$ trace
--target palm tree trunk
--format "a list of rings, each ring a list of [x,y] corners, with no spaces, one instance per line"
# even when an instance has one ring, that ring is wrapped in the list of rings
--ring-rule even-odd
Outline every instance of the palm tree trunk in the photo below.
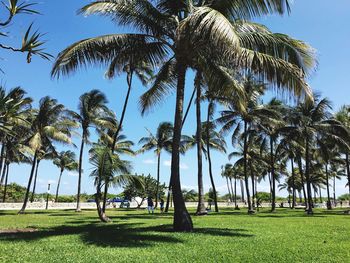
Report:
[[[309,140],[308,136],[306,136],[305,145],[306,145],[305,150],[305,171],[307,187],[307,191],[308,207],[307,213],[309,214],[313,214],[312,205],[312,194],[310,176],[310,165],[309,146]]]
[[[201,73],[197,72],[195,80],[195,86],[197,91],[196,102],[196,123],[197,129],[196,134],[197,156],[197,165],[198,171],[197,169],[198,175],[197,173],[198,185],[198,204],[197,208],[196,215],[206,215],[207,213],[205,205],[204,194],[203,178],[202,157],[202,134],[201,111],[201,88],[200,84],[201,80]]]
[[[323,203],[322,194],[322,190],[320,185],[319,187],[319,191],[320,203]]]
[[[212,189],[213,189],[214,197],[215,212],[219,212],[217,200],[217,194],[214,180],[213,176],[212,167],[211,155],[210,150],[210,132],[209,130],[210,116],[212,105],[212,101],[210,101],[208,105],[207,124],[206,135],[207,133],[207,143],[206,141],[208,159],[209,173]]]
[[[178,79],[176,97],[176,104],[174,125],[173,144],[172,150],[171,173],[171,185],[174,203],[174,216],[173,227],[175,231],[193,231],[193,225],[191,217],[186,208],[181,189],[180,174],[179,165],[180,167],[180,147],[182,124],[183,107],[184,95],[185,84],[186,66],[181,64],[181,60],[178,59],[177,71],[178,75]]]
[[[182,126],[184,126],[186,120],[189,112],[192,105],[193,100],[196,92],[196,87],[194,87],[193,92],[192,94],[186,110],[182,123]]]
[[[326,179],[327,195],[327,209],[330,210],[332,209],[331,201],[330,196],[329,181],[328,165],[328,164],[325,165]]]
[[[0,156],[0,175],[2,172],[2,170],[4,166],[5,152],[5,145],[3,142],[2,144]],[[4,178],[2,177],[1,176],[0,183],[0,188],[3,184]]]
[[[56,204],[58,201],[58,196],[59,190],[61,179],[64,169],[61,169],[59,177],[56,191],[55,200]]]
[[[168,189],[167,199],[166,204],[164,211],[166,213],[168,213],[170,201],[170,197],[171,193],[170,194],[171,190],[171,177],[170,179]]]
[[[235,208],[237,208],[237,177],[235,177],[234,182],[234,198]]]
[[[232,183],[232,179],[230,176],[229,180],[231,189],[232,197],[232,202],[234,202],[235,198],[235,196]]]
[[[106,180],[104,187],[103,201],[102,212],[105,213],[106,209],[107,196],[108,192],[108,186],[109,182],[107,181]]]
[[[6,176],[6,164],[3,166],[1,178],[0,190],[2,190],[2,186],[4,185],[4,181]],[[4,162],[5,163],[6,161],[6,156]]]
[[[249,162],[250,174],[252,189],[252,206],[253,210],[256,208],[255,199],[256,198],[255,193],[255,189],[254,174],[252,166],[252,162],[250,160]]]
[[[123,123],[127,107],[129,99],[132,86],[133,73],[132,69],[127,75],[127,79],[128,89],[126,97],[124,103],[120,120],[119,125],[114,135],[112,146],[112,153],[114,152],[117,139],[122,128]]]
[[[300,155],[297,160],[298,160],[298,165],[300,173],[302,186],[303,194],[304,198],[305,210],[309,209],[308,208],[307,196],[306,194],[305,185],[304,174],[302,166],[302,161]]]
[[[247,123],[248,122],[244,121],[244,148],[243,152],[244,162],[244,177],[246,190],[248,207],[248,213],[253,213],[251,200],[249,190],[248,174],[247,167],[247,147],[248,149],[247,140]]]
[[[30,200],[31,204],[34,200],[34,198],[36,187],[37,181],[38,169],[40,162],[40,160],[37,160],[36,169],[35,171],[34,182],[32,194]]]
[[[349,199],[349,207],[350,205],[350,171],[349,156],[347,152],[346,154],[346,168],[348,181],[348,185]]]
[[[81,144],[79,158],[78,176],[78,181],[77,198],[77,203],[76,212],[81,212],[80,197],[81,193],[81,189],[82,171],[83,153],[85,140],[86,138],[85,131],[83,131],[82,139]]]
[[[271,208],[271,212],[275,212],[276,210],[276,180],[275,175],[274,158],[274,144],[272,136],[270,136],[270,166],[271,172],[272,190],[272,199]]]
[[[10,163],[6,164],[6,174],[5,181],[4,190],[3,199],[3,203],[7,202],[6,201],[6,197],[7,191],[8,180],[9,170],[10,164],[8,164]]]
[[[160,178],[160,168],[161,158],[161,154],[159,151],[158,156],[157,171],[157,184],[156,191],[155,204],[154,208],[156,209],[158,204],[159,186]]]
[[[335,190],[336,186],[335,182],[336,180],[336,176],[334,176],[333,181],[333,193],[334,205],[336,206],[337,205],[336,198],[336,188]]]
[[[34,157],[33,159],[31,171],[25,195],[24,200],[22,207],[18,213],[19,214],[24,214],[25,212],[26,207],[28,202],[29,196],[31,185],[33,179],[35,167],[37,162],[37,151],[35,151]]]
[[[241,200],[244,204],[245,200],[245,194],[244,187],[244,183],[242,179],[240,179],[240,183],[241,193]]]
[[[106,215],[101,206],[101,199],[100,201],[101,195],[101,182],[100,179],[96,188],[95,201],[98,214],[99,218],[100,218],[101,222],[109,222],[111,221]]]
[[[295,178],[294,165],[294,161],[292,157],[290,160],[291,161],[291,165],[292,179],[292,204],[291,208],[294,209],[296,204],[296,195]]]
[[[231,193],[229,182],[229,180],[227,176],[226,178],[227,186],[230,199],[230,202],[233,202],[233,197],[232,199],[233,195]]]

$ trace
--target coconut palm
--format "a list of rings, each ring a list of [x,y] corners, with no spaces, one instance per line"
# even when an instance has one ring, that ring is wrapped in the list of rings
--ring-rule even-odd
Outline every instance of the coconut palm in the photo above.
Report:
[[[139,181],[137,176],[130,175],[131,167],[130,162],[123,160],[121,160],[117,154],[113,154],[111,148],[105,145],[95,145],[90,151],[90,162],[93,166],[93,170],[90,175],[94,179],[94,183],[96,187],[95,202],[96,200],[97,210],[99,217],[102,222],[107,222],[111,220],[107,217],[100,204],[101,196],[101,190],[104,184],[112,185],[116,187],[119,187],[126,184],[130,182],[138,183],[139,188],[143,184]]]
[[[91,127],[96,125],[99,119],[104,117],[110,114],[110,112],[106,105],[107,101],[105,95],[101,92],[97,90],[92,90],[89,92],[87,92],[81,95],[79,99],[78,110],[80,112],[73,114],[74,117],[81,126],[82,130],[81,143],[79,157],[78,177],[77,200],[77,204],[76,211],[79,212],[81,211],[80,203],[81,185],[82,175],[83,169],[82,165],[84,148],[85,144],[89,143],[90,129]]]
[[[135,156],[135,152],[130,148],[135,144],[131,141],[126,139],[126,135],[120,134],[120,125],[114,116],[110,116],[101,118],[95,121],[98,126],[97,131],[100,137],[99,138],[97,145],[103,145],[110,148],[113,154],[123,155],[125,154],[131,156]],[[105,213],[106,206],[107,196],[109,184],[105,184],[102,209]],[[115,139],[115,136],[117,133],[119,134]]]
[[[32,162],[32,166],[24,199],[23,205],[19,213],[24,213],[27,205],[28,200],[37,160],[41,150],[44,145],[49,145],[53,147],[53,143],[56,142],[67,144],[71,144],[71,130],[77,126],[69,117],[65,108],[62,104],[57,103],[57,101],[47,96],[41,99],[39,103],[39,107],[33,114],[30,121],[32,125],[26,142],[30,148],[33,156]]]
[[[70,151],[61,151],[61,152],[57,154],[53,161],[54,165],[56,165],[60,170],[60,172],[57,185],[55,198],[55,202],[58,202],[58,199],[59,189],[61,181],[62,175],[65,170],[70,171],[77,171],[79,166],[77,161],[76,160],[76,155],[74,152]]]
[[[152,2],[144,0],[100,0],[87,5],[80,10],[85,15],[97,14],[110,17],[120,25],[133,27],[135,32],[128,34],[115,34],[92,38],[77,42],[61,52],[54,66],[53,75],[68,74],[80,67],[90,64],[98,64],[107,65],[117,57],[124,61],[130,61],[130,56],[137,61],[141,60],[153,66],[157,66],[161,63],[158,76],[155,80],[155,84],[142,99],[143,108],[147,108],[163,100],[163,96],[168,94],[172,89],[176,89],[176,103],[172,160],[171,177],[175,208],[174,221],[174,229],[180,231],[191,231],[193,227],[191,219],[184,204],[179,177],[179,161],[186,70],[191,67],[201,69],[207,77],[217,72],[225,76],[221,68],[210,62],[224,60],[238,69],[247,70],[252,70],[277,86],[292,90],[299,94],[309,90],[304,80],[304,72],[307,76],[314,63],[309,47],[302,42],[294,40],[284,35],[271,34],[265,27],[241,25],[245,22],[235,23],[238,19],[249,19],[253,17],[277,12],[281,14],[290,8],[287,0],[249,1],[226,1],[222,3],[218,1],[188,1],[175,4],[173,0],[159,0]],[[235,83],[225,78],[225,84]],[[228,54],[223,59],[222,54]],[[216,56],[209,54],[214,52]]]
[[[149,136],[141,138],[139,142],[142,146],[138,152],[142,153],[144,152],[153,150],[157,157],[157,184],[155,200],[155,208],[157,207],[158,201],[158,196],[160,177],[161,152],[164,150],[170,153],[171,151],[172,140],[173,132],[173,127],[172,123],[168,122],[161,122],[158,127],[155,136],[149,131]]]

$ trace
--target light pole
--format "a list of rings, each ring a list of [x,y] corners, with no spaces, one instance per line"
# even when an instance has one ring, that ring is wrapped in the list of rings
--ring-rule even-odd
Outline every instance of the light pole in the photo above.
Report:
[[[50,184],[48,184],[47,196],[46,203],[46,211],[48,209],[48,205],[50,190]]]

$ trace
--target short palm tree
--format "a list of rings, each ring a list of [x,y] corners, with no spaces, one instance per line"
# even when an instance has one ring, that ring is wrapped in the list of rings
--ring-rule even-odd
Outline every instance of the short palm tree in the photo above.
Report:
[[[155,135],[149,132],[149,136],[141,138],[139,142],[142,146],[138,152],[142,153],[144,152],[153,150],[157,157],[157,182],[155,202],[155,208],[157,207],[158,201],[158,197],[160,177],[161,152],[164,150],[171,153],[171,149],[173,132],[173,127],[172,123],[168,122],[161,122],[158,127]]]
[[[54,158],[53,162],[60,170],[60,172],[57,185],[55,198],[55,202],[58,202],[58,197],[59,191],[62,175],[65,170],[72,171],[77,171],[79,166],[77,161],[76,160],[76,155],[74,152],[70,151],[63,151],[59,153],[58,153],[56,157]]]
[[[71,120],[62,104],[58,104],[56,100],[49,97],[45,97],[40,100],[38,109],[34,111],[33,115],[30,120],[32,125],[28,137],[26,141],[31,150],[33,157],[32,166],[24,199],[23,205],[19,213],[24,213],[27,205],[30,190],[34,174],[34,172],[38,156],[43,145],[51,145],[55,142],[59,142],[65,144],[71,144],[71,130],[76,127],[76,123]]]
[[[116,186],[121,186],[133,181],[134,183],[138,183],[139,187],[142,187],[142,183],[138,180],[137,176],[130,175],[131,166],[129,162],[124,160],[121,160],[117,154],[113,154],[111,149],[107,146],[103,145],[95,145],[90,151],[90,162],[93,166],[93,170],[90,175],[94,179],[94,183],[96,187],[95,202],[96,200],[97,210],[99,217],[102,222],[109,222],[110,220],[106,215],[102,208],[100,203],[102,195],[101,193],[103,185],[106,184]]]
[[[93,91],[87,92],[80,96],[79,101],[78,108],[79,112],[73,114],[74,117],[81,126],[82,130],[81,143],[79,157],[78,179],[77,198],[77,204],[76,211],[79,212],[81,211],[80,203],[81,185],[83,167],[82,167],[84,147],[89,141],[90,130],[91,126],[95,126],[99,119],[105,117],[110,114],[109,110],[106,105],[107,101],[105,95],[101,92],[97,90],[91,90]]]

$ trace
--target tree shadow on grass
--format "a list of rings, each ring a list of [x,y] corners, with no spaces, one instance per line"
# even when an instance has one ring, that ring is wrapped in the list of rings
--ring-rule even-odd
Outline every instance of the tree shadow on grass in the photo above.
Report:
[[[157,243],[181,243],[186,242],[181,237],[173,232],[171,225],[150,226],[146,227],[141,223],[136,223],[130,224],[126,223],[122,224],[103,224],[70,225],[66,226],[61,226],[45,229],[40,229],[34,232],[0,233],[0,242],[8,242],[33,241],[49,237],[71,235],[79,235],[82,242],[88,245],[92,245],[104,247],[146,247],[155,245]],[[183,233],[183,235],[196,235],[194,234],[229,237],[252,237],[253,235],[245,233],[243,229],[231,229],[209,228],[199,228],[191,233]]]

